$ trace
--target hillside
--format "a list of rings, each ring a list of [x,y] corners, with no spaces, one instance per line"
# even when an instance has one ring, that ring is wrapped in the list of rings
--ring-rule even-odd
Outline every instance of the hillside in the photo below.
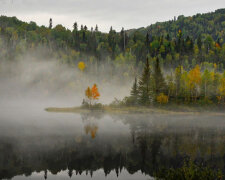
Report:
[[[156,58],[158,58],[162,67],[167,68],[175,68],[181,65],[188,70],[198,64],[202,67],[213,68],[216,63],[219,71],[223,71],[225,63],[225,46],[224,42],[225,36],[225,9],[219,9],[212,13],[198,14],[192,17],[188,17],[180,16],[175,20],[154,24],[150,26],[136,30],[130,30],[126,31],[122,28],[121,32],[117,32],[111,27],[108,33],[103,33],[98,30],[98,26],[89,28],[85,25],[78,25],[77,22],[71,22],[73,25],[73,30],[70,30],[60,25],[53,26],[54,20],[50,19],[49,23],[49,27],[39,26],[34,22],[27,23],[19,20],[15,17],[0,16],[0,59],[11,60],[16,59],[25,53],[36,51],[41,48],[45,51],[42,55],[49,58],[53,57],[71,65],[77,65],[78,61],[83,61],[87,64],[89,68],[94,67],[95,63],[97,67],[103,68],[99,66],[100,64],[113,69],[112,74],[120,72],[124,76],[135,76],[143,66],[147,57],[149,58],[150,66],[154,65]]]
[[[207,13],[201,14],[197,14],[193,16],[186,17],[182,15],[181,15],[176,18],[175,16],[173,20],[172,20],[164,22],[158,22],[149,26],[148,25],[145,29],[144,27],[137,29],[128,30],[129,34],[131,35],[135,32],[137,31],[145,35],[148,33],[154,36],[162,35],[166,35],[168,34],[172,37],[176,37],[178,30],[181,29],[184,35],[185,36],[189,36],[194,38],[195,39],[200,35],[206,36],[207,35],[211,35],[215,41],[219,38],[224,38],[225,20],[225,9],[219,9],[214,12]]]

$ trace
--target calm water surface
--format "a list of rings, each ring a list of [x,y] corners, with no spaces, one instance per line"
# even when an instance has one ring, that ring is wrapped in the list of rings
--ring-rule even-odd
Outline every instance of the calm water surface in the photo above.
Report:
[[[152,179],[154,171],[163,168],[177,167],[181,166],[184,159],[191,158],[196,161],[207,165],[213,168],[218,168],[224,171],[225,167],[225,116],[209,114],[178,114],[174,115],[162,114],[144,114],[111,115],[95,113],[80,114],[58,113],[49,113],[44,111],[43,108],[25,108],[11,107],[0,107],[0,179],[13,179],[17,180],[28,179],[77,179],[82,180],[91,179],[95,180],[108,179],[132,179],[147,180]]]

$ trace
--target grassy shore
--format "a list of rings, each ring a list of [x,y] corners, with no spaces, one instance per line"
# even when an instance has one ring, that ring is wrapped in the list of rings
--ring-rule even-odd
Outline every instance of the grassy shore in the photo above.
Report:
[[[112,107],[106,105],[99,109],[90,108],[76,107],[67,107],[63,108],[51,107],[45,109],[46,111],[51,112],[70,113],[76,113],[95,112],[109,113],[116,114],[126,114],[137,113],[141,114],[146,113],[152,113],[171,114],[194,114],[207,113],[221,115],[225,115],[225,111],[223,109],[215,107],[209,106],[205,107],[199,106],[191,106],[179,105],[167,106],[147,107],[124,107],[126,106],[118,107]]]

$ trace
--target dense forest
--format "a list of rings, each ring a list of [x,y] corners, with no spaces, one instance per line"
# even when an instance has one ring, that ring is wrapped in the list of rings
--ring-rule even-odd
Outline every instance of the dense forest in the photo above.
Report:
[[[111,27],[108,34],[98,31],[98,26],[89,28],[85,25],[74,22],[72,31],[60,25],[53,26],[54,21],[50,18],[49,23],[49,27],[39,26],[34,22],[27,23],[19,20],[15,17],[0,16],[0,59],[7,61],[12,61],[25,53],[36,51],[41,48],[45,50],[44,56],[58,59],[63,63],[71,65],[76,65],[82,61],[84,70],[89,71],[95,69],[96,74],[109,66],[111,71],[106,71],[109,76],[117,75],[125,77],[139,77],[143,68],[145,69],[138,83],[136,78],[131,94],[135,100],[130,103],[145,105],[152,102],[167,103],[170,98],[177,101],[194,102],[204,99],[204,101],[224,103],[225,91],[225,72],[223,75],[225,62],[225,9],[219,9],[212,13],[200,14],[190,17],[180,16],[171,21],[154,24],[145,28],[134,30],[122,30],[118,33]]]
[[[90,29],[85,25],[80,24],[80,29],[77,22],[74,22],[72,30],[67,29],[61,25],[57,25],[53,28],[53,20],[49,19],[49,27],[41,26],[37,26],[35,22],[26,23],[19,20],[15,17],[0,16],[1,40],[2,47],[4,41],[5,48],[1,47],[1,56],[10,59],[24,51],[34,49],[38,46],[46,46],[54,53],[65,61],[73,63],[78,59],[82,59],[85,61],[112,61],[116,64],[137,65],[144,63],[147,55],[150,59],[150,63],[154,61],[157,56],[160,60],[160,64],[164,67],[176,67],[182,64],[186,69],[193,67],[197,64],[208,62],[209,63],[217,63],[220,69],[224,68],[225,48],[224,44],[225,34],[224,30],[225,26],[225,9],[221,9],[212,13],[200,14],[190,17],[179,16],[177,20],[154,24],[148,27],[143,31],[147,32],[142,34],[142,30],[131,31],[122,29],[121,32],[116,32],[111,26],[109,33],[103,33],[98,30],[98,24],[95,28],[91,27]]]
[[[129,30],[130,35],[131,34],[137,31],[138,31],[145,35],[149,33],[156,36],[160,35],[164,35],[165,37],[168,33],[171,37],[176,37],[177,31],[180,29],[182,29],[184,35],[187,36],[189,35],[195,39],[197,39],[199,35],[201,35],[205,37],[210,34],[213,38],[215,40],[219,38],[223,38],[224,36],[224,31],[223,33],[225,26],[224,20],[225,9],[219,9],[215,11],[216,12],[202,14],[198,14],[191,17],[186,17],[182,15],[181,15],[176,18],[175,16],[173,20],[172,20],[165,22],[158,22],[149,26],[145,28],[142,28]]]

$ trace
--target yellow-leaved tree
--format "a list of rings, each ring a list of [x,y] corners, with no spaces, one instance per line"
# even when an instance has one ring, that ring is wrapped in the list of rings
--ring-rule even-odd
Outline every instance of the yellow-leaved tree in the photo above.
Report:
[[[196,65],[191,71],[190,69],[188,76],[189,80],[189,84],[191,95],[194,101],[195,100],[196,102],[198,94],[199,87],[200,89],[201,79],[201,74],[199,65]]]
[[[218,100],[218,103],[224,103],[225,101],[225,79],[223,76],[220,81],[219,90],[218,88],[219,94],[219,96],[217,96]]]
[[[167,104],[168,102],[168,96],[164,95],[164,93],[160,93],[157,97],[157,102],[160,104]]]
[[[78,63],[78,67],[81,71],[85,71],[84,70],[86,67],[85,63],[81,61]]]
[[[91,105],[92,97],[92,92],[90,88],[91,87],[88,87],[85,92],[85,94],[87,98],[89,101],[89,105]]]

